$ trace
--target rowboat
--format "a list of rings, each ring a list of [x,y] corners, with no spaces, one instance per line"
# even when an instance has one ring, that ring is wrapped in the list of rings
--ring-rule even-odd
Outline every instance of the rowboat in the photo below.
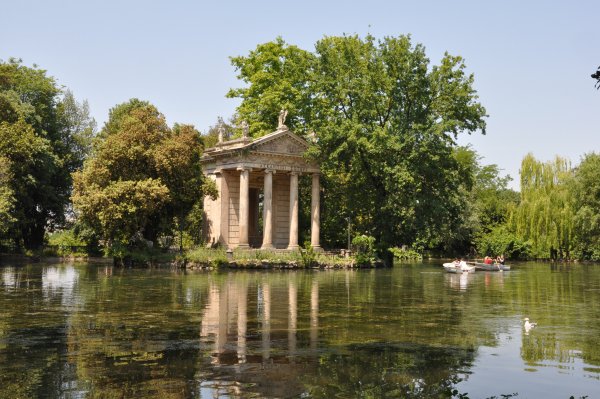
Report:
[[[511,269],[509,265],[500,264],[498,263],[488,264],[476,262],[471,262],[469,263],[477,269],[475,270],[492,271],[508,271]]]
[[[443,266],[446,272],[453,273],[474,273],[476,269],[475,266],[470,266],[463,262],[460,263],[462,264],[456,265],[455,263],[451,262],[449,263],[444,263]]]

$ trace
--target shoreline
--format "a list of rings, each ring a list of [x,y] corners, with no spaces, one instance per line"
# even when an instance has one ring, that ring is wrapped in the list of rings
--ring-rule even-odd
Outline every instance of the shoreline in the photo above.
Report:
[[[168,261],[158,261],[152,260],[136,261],[119,259],[114,257],[66,257],[44,256],[0,253],[0,265],[7,262],[16,262],[21,264],[45,262],[50,263],[76,262],[109,265],[121,268],[171,267],[184,270],[213,270],[220,269],[243,270],[289,270],[312,269],[369,269],[386,267],[382,261],[377,260],[369,264],[358,264],[351,260],[344,262],[320,262],[314,261],[309,267],[295,261],[262,260],[250,261],[244,259],[227,261],[214,260],[208,261],[194,261],[187,259],[175,258]]]

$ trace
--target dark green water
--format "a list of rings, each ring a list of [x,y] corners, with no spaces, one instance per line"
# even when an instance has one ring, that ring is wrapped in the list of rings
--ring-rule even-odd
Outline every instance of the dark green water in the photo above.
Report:
[[[514,393],[523,398],[600,397],[600,265],[557,266],[529,263],[514,266],[511,272],[481,272],[462,276],[443,273],[439,264],[403,264],[391,269],[349,271],[185,272],[169,270],[126,270],[87,264],[0,265],[0,398],[116,398],[313,397],[317,398],[448,397],[453,387],[475,399]],[[526,333],[521,326],[526,315],[539,326]]]

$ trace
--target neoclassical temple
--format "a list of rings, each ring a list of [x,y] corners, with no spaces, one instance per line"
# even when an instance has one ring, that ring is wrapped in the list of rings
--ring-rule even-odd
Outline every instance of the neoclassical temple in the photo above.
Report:
[[[219,136],[219,142],[215,147],[206,149],[202,159],[204,173],[216,183],[219,195],[215,201],[206,196],[204,203],[205,221],[204,234],[208,243],[219,243],[229,248],[298,249],[298,177],[302,174],[312,174],[311,225],[311,246],[319,251],[320,185],[319,166],[303,157],[309,143],[292,132],[283,124],[286,115],[280,118],[278,130],[257,139],[248,138],[247,125],[242,138],[228,141],[223,141],[221,132]]]

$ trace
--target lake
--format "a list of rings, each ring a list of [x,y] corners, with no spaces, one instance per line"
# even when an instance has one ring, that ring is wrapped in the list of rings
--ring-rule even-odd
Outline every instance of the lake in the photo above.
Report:
[[[518,398],[563,398],[600,395],[600,265],[529,263],[513,264],[511,271],[456,275],[444,273],[440,263],[402,263],[390,269],[349,270],[189,272],[165,269],[123,269],[84,263],[44,264],[0,264],[0,398],[119,398],[123,397],[190,398],[302,397],[307,398],[450,397],[453,389],[474,399],[518,393]],[[528,332],[523,329],[524,316],[539,324]]]

